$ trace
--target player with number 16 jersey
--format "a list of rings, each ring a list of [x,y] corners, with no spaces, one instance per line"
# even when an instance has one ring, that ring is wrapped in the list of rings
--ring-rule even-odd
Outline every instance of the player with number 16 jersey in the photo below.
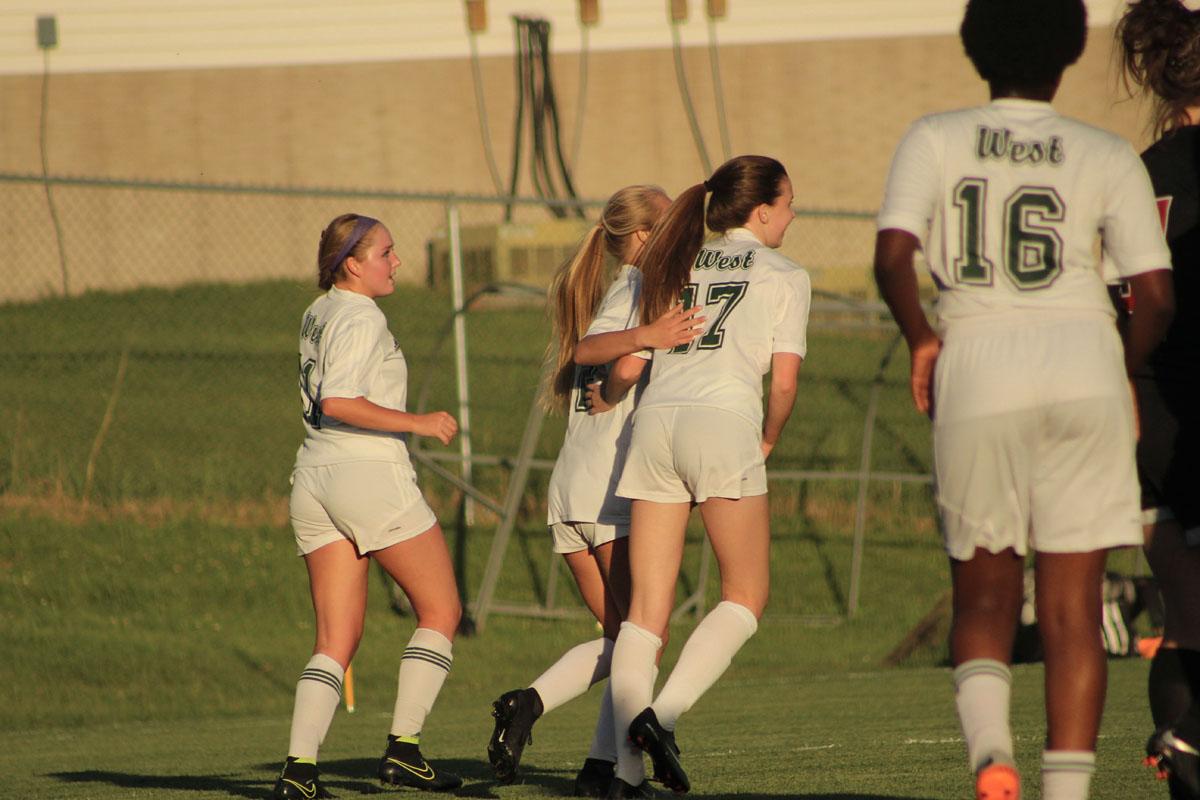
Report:
[[[1131,147],[1116,136],[1059,115],[1051,106],[1065,71],[1085,50],[1087,10],[1083,0],[967,0],[960,32],[965,52],[989,88],[990,104],[929,116],[915,122],[895,154],[878,223],[874,270],[878,285],[910,348],[913,402],[932,419],[936,496],[954,591],[950,647],[957,707],[978,798],[1022,797],[1009,723],[1012,651],[1027,552],[1033,550],[1040,637],[1045,651],[1046,732],[1041,774],[1043,800],[1084,800],[1088,795],[1104,698],[1106,660],[1097,632],[1101,624],[1100,585],[1109,548],[1141,543],[1134,455],[1135,423],[1127,377],[1160,338],[1171,313],[1169,262],[1147,173]],[[1123,346],[1095,255],[1099,248],[1145,297]],[[938,331],[931,326],[919,302],[913,257],[922,249],[938,290]]]

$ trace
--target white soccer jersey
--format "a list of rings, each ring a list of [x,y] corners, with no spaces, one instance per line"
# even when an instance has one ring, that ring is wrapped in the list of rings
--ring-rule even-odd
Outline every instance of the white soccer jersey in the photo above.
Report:
[[[620,525],[629,523],[630,500],[614,495],[625,462],[631,431],[630,416],[635,406],[637,389],[629,391],[618,405],[608,412],[589,416],[584,396],[587,384],[603,378],[607,371],[605,366],[576,368],[574,387],[571,392],[566,435],[551,476],[548,493],[548,525],[563,522],[585,522]],[[638,324],[637,313],[642,274],[634,267],[625,264],[607,292],[587,332],[592,335],[625,330]]]
[[[348,398],[363,397],[380,406],[401,411],[406,410],[407,370],[405,359],[389,331],[385,317],[372,298],[334,287],[313,302],[304,314],[299,341],[299,381],[306,436],[297,454],[296,467],[308,467],[353,461],[410,462],[404,435],[355,427],[321,414],[321,400],[328,398]]]
[[[931,115],[916,121],[900,144],[892,164],[877,229],[901,229],[918,237],[939,291],[938,310],[943,324],[967,317],[1043,308],[1114,313],[1094,256],[1096,234],[1121,277],[1171,266],[1157,214],[1154,195],[1144,166],[1130,145],[1118,136],[1057,114],[1048,103],[1007,97],[981,107]]]
[[[739,227],[704,245],[695,259],[683,297],[684,307],[704,306],[705,332],[688,344],[654,352],[650,381],[639,403],[640,407],[705,406],[724,409],[741,415],[760,428],[762,423],[762,376],[770,370],[772,353],[785,352],[806,356],[806,332],[811,301],[811,283],[807,272],[761,242],[749,230]]]

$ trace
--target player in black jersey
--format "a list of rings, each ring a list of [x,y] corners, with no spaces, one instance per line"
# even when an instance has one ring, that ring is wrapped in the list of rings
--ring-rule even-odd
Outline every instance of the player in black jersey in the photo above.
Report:
[[[1118,23],[1117,37],[1128,82],[1153,98],[1156,142],[1142,154],[1155,190],[1160,215],[1171,251],[1177,312],[1165,338],[1133,378],[1140,415],[1141,434],[1137,454],[1146,537],[1146,555],[1160,586],[1165,614],[1163,643],[1154,658],[1149,675],[1150,703],[1156,730],[1148,745],[1148,762],[1170,779],[1170,792],[1173,799],[1200,798],[1200,107],[1200,9],[1200,3],[1177,0],[1135,0]],[[1124,288],[1126,309],[1138,299]]]

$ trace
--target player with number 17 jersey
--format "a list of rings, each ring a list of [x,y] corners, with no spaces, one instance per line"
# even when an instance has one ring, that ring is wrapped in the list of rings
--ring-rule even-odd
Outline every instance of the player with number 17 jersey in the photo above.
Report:
[[[703,245],[695,260],[681,299],[685,307],[703,305],[709,322],[704,333],[689,344],[654,353],[650,381],[639,402],[639,408],[682,406],[708,406],[738,413],[758,428],[762,423],[762,376],[770,370],[772,353],[781,352],[806,356],[806,332],[811,301],[811,283],[807,272],[760,241],[746,228],[735,228]]]

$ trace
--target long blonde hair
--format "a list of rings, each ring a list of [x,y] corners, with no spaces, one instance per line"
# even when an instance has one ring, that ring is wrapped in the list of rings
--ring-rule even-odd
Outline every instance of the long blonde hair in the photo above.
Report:
[[[577,344],[586,334],[606,290],[606,253],[619,262],[623,257],[630,237],[639,231],[649,231],[662,214],[667,196],[661,187],[650,185],[635,185],[620,189],[608,200],[597,223],[588,231],[573,257],[558,270],[548,292],[548,300],[554,334],[547,348],[546,363],[550,367],[542,392],[542,405],[548,410],[564,410],[567,404],[574,384],[574,353]]]

